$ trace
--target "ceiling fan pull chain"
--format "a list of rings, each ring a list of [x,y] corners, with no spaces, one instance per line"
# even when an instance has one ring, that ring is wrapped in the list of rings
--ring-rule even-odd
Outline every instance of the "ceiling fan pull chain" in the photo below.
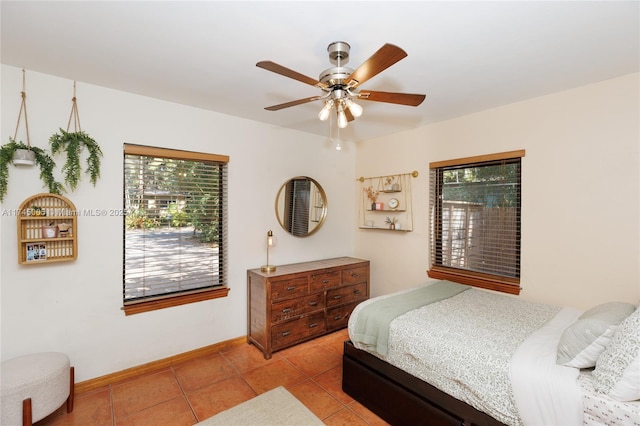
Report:
[[[67,132],[69,132],[72,119],[74,123],[74,132],[81,132],[81,128],[77,104],[76,93],[76,83],[75,79],[73,85],[73,89],[72,108],[67,127]]]
[[[26,103],[26,96],[25,71],[23,68],[23,89],[21,93],[21,103],[18,116],[16,128],[14,135],[14,142],[17,138],[17,135],[22,115],[24,114],[25,125],[26,131],[27,145],[30,149],[31,146],[30,143],[30,139],[28,123]]]

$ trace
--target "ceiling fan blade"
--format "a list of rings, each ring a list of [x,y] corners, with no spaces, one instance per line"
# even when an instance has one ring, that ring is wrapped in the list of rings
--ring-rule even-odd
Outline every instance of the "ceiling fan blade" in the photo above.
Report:
[[[388,92],[361,90],[358,94],[358,99],[381,102],[391,103],[412,106],[417,106],[421,104],[427,96],[423,94],[412,94]]]
[[[344,111],[348,122],[355,120],[355,117],[354,117],[348,107]]]
[[[310,102],[321,99],[323,97],[319,96],[314,96],[308,98],[300,99],[280,104],[267,107],[265,107],[265,109],[271,111],[275,111],[286,108]]]
[[[366,61],[355,70],[347,79],[344,83],[352,87],[354,87],[365,82],[407,56],[407,53],[402,49],[397,46],[387,43],[377,51]]]
[[[256,66],[264,69],[299,81],[316,87],[322,88],[326,88],[328,86],[326,84],[312,78],[304,75],[285,67],[271,61],[261,61],[256,64]]]

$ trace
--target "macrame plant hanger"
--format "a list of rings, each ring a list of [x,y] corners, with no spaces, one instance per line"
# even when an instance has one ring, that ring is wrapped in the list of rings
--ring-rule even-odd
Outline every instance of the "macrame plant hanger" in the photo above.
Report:
[[[23,76],[21,98],[21,103],[15,131],[13,140],[16,141],[22,116],[24,113],[24,118],[26,133],[26,138],[27,142],[26,145],[29,149],[19,149],[14,152],[13,159],[13,164],[18,165],[24,165],[31,166],[35,165],[35,152],[31,150],[29,130],[26,103],[26,84],[25,69],[22,70]]]
[[[81,155],[86,148],[88,154],[86,160],[86,173],[89,173],[91,184],[95,184],[100,175],[100,159],[102,152],[98,144],[89,135],[82,131],[80,121],[77,102],[76,89],[76,82],[74,79],[73,84],[73,92],[71,112],[69,118],[66,131],[60,128],[60,132],[55,134],[49,138],[50,147],[53,155],[60,153],[66,153],[66,160],[62,168],[64,175],[64,182],[71,190],[75,190],[81,178]]]
[[[67,127],[66,131],[69,132],[72,120],[74,125],[74,132],[81,132],[81,128],[80,121],[77,104],[76,91],[76,81],[74,80],[73,86],[73,90],[72,107]]]

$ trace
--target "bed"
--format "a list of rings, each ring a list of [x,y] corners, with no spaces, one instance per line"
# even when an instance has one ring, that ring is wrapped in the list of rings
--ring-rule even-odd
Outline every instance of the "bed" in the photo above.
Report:
[[[389,423],[395,425],[613,425],[640,426],[640,309],[632,303],[609,302],[585,311],[525,301],[517,298],[446,281],[438,281],[365,301],[355,308],[349,320],[349,340],[344,344],[343,365],[343,390]]]

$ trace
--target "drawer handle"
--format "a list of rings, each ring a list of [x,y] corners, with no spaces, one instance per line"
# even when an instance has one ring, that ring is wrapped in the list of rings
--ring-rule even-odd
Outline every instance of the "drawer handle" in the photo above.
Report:
[[[286,308],[282,310],[282,313],[286,313],[284,314],[291,312],[292,309],[290,308]]]
[[[309,328],[312,328],[317,327],[318,324],[317,323],[313,323],[309,325]]]
[[[354,294],[360,294],[361,291],[359,289],[355,289],[357,290],[354,290]]]
[[[337,295],[333,297],[335,298],[333,299],[337,300],[341,299],[342,296],[341,295]]]
[[[321,282],[324,284],[326,284],[330,282],[330,280],[326,279]]]
[[[287,291],[292,291],[296,289],[296,287],[294,286],[289,286],[291,287],[287,287]]]
[[[356,273],[351,273],[351,276],[354,278],[358,276],[358,274]]]
[[[290,335],[290,331],[286,331],[282,333],[282,336],[285,337],[289,335]]]
[[[311,306],[315,306],[319,303],[317,301],[313,301],[308,304]]]
[[[334,315],[334,320],[336,320],[336,321],[341,319],[342,317],[339,315],[335,316]]]

